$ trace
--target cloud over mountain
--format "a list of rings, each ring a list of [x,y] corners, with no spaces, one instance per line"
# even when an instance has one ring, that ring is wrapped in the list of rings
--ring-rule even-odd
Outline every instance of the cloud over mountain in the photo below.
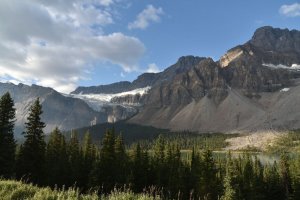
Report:
[[[113,0],[99,0],[101,1],[87,0],[82,1],[76,0],[65,1],[53,0],[49,1],[35,0],[22,1],[14,0],[2,0],[0,3],[0,81],[6,81],[32,83],[52,87],[62,92],[68,92],[74,89],[78,81],[89,77],[89,72],[95,67],[95,63],[104,62],[108,62],[119,65],[127,72],[136,70],[138,61],[143,54],[145,50],[144,44],[137,38],[129,36],[119,32],[113,32],[105,35],[103,29],[108,25],[114,23],[114,8],[115,4]]]

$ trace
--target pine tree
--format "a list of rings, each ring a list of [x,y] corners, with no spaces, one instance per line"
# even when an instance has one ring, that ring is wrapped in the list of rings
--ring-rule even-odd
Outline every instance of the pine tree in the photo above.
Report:
[[[96,149],[94,145],[92,143],[91,137],[89,132],[86,132],[84,136],[83,145],[83,153],[82,151],[83,159],[82,167],[82,171],[81,173],[85,176],[82,176],[82,185],[86,186],[87,184],[88,186],[89,176],[96,160]]]
[[[115,135],[114,130],[107,130],[104,136],[102,143],[102,147],[100,151],[100,158],[96,164],[94,169],[92,172],[91,178],[90,182],[91,186],[96,187],[98,190],[101,186],[104,192],[109,192],[112,190],[116,183],[116,165],[115,158],[116,160],[115,149]]]
[[[26,130],[24,133],[25,140],[24,144],[20,147],[20,151],[18,159],[18,166],[17,175],[19,178],[23,178],[37,184],[42,184],[44,179],[45,155],[45,151],[46,145],[44,139],[44,134],[43,129],[45,126],[44,122],[41,121],[42,107],[38,98],[29,109],[29,114],[27,118],[27,122],[25,124]]]
[[[293,182],[294,196],[298,198],[294,198],[296,199],[300,199],[300,157],[298,154],[297,158],[294,163],[293,167],[294,168],[290,171],[293,172]]]
[[[56,185],[60,187],[68,183],[65,181],[67,180],[68,164],[66,145],[65,139],[60,130],[56,127],[50,135],[50,137],[49,141],[47,145],[46,156],[47,181],[48,186],[54,186]]]
[[[142,191],[145,187],[147,184],[147,174],[149,174],[148,167],[149,162],[148,164],[147,152],[143,152],[139,143],[135,146],[133,153],[132,170],[131,175],[132,173],[132,178],[133,190],[136,192],[142,192]]]
[[[234,200],[238,199],[235,197],[237,196],[236,191],[233,185],[232,174],[229,172],[227,172],[225,177],[224,180],[224,185],[225,191],[224,189],[224,194],[221,198],[221,200]]]
[[[124,144],[123,139],[121,135],[120,135],[116,138],[115,143],[115,157],[116,171],[117,183],[122,186],[123,185],[126,183],[126,176],[128,173],[128,167],[127,169],[128,163],[128,158],[126,153]]]
[[[272,164],[274,165],[269,165],[265,166],[264,173],[265,191],[266,196],[265,199],[269,200],[280,199],[284,199],[284,190],[282,185],[280,181],[280,177],[278,171],[278,169],[276,161]]]
[[[191,158],[190,179],[189,184],[190,184],[189,187],[190,188],[192,189],[191,193],[192,193],[194,199],[198,199],[200,195],[201,180],[202,170],[202,162],[201,158],[194,148],[193,147]]]
[[[255,196],[255,192],[253,186],[255,175],[254,177],[254,172],[252,159],[251,159],[249,154],[247,154],[243,159],[245,163],[244,164],[242,172],[242,189],[244,196],[246,199],[250,199],[254,197]]]
[[[179,193],[179,191],[183,192],[182,173],[182,169],[183,167],[181,161],[181,154],[179,148],[177,144],[170,144],[170,142],[167,146],[167,151],[165,164],[166,166],[166,172],[165,176],[168,177],[167,189],[170,193],[169,198],[172,199],[179,198],[181,197]]]
[[[15,156],[16,144],[14,139],[13,130],[14,132],[15,112],[14,103],[9,93],[6,93],[1,97],[0,102],[0,164],[0,177],[2,176],[5,178],[11,178],[14,172],[15,162]]]
[[[221,200],[234,200],[238,199],[238,195],[236,183],[236,170],[234,166],[232,158],[230,153],[230,151],[227,159],[226,170],[226,174],[224,178],[223,184],[224,188],[224,193],[222,197],[221,195]]]
[[[164,139],[160,134],[158,138],[155,142],[154,149],[153,164],[155,167],[155,182],[158,187],[162,187],[167,184],[167,177],[165,176],[166,172],[165,163],[165,141]]]
[[[67,149],[68,161],[69,173],[69,177],[68,179],[69,185],[76,186],[81,186],[81,179],[82,173],[81,175],[82,168],[83,156],[80,150],[80,147],[77,135],[77,133],[72,131],[70,141],[68,142]]]
[[[164,163],[165,157],[165,141],[162,135],[159,135],[158,139],[155,141],[154,150],[154,158],[156,161],[157,162],[161,164]]]
[[[263,178],[263,166],[259,159],[255,156],[253,169],[254,171],[252,184],[253,184],[252,194],[253,194],[252,198],[256,200],[265,199],[265,194]]]
[[[293,190],[292,192],[292,187],[290,171],[289,166],[289,155],[288,157],[287,153],[282,153],[280,157],[280,174],[282,182],[282,184],[284,188],[285,195],[285,199],[290,199],[292,196]]]
[[[216,188],[217,190],[218,183],[217,176],[216,178],[217,173],[216,166],[215,168],[215,163],[213,159],[212,152],[209,150],[205,150],[202,154],[202,161],[203,165],[201,179],[201,190],[202,196],[206,198],[207,199],[215,199],[218,197],[214,196],[217,194]]]

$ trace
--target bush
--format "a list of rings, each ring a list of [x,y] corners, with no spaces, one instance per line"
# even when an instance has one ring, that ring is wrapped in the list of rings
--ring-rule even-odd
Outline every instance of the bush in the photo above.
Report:
[[[135,194],[130,191],[122,191],[114,190],[110,195],[106,196],[101,196],[101,198],[95,194],[88,194],[84,195],[79,193],[79,191],[73,188],[70,188],[66,190],[52,190],[49,188],[40,188],[35,186],[31,184],[26,184],[21,182],[8,180],[0,180],[0,195],[2,200],[96,200],[100,199],[109,200],[155,200],[161,198],[154,198],[149,196],[145,194]]]

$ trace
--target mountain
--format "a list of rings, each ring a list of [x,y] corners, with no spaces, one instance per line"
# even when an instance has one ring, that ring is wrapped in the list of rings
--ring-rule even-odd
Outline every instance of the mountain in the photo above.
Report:
[[[70,93],[72,94],[115,94],[119,93],[126,92],[140,88],[144,88],[153,84],[153,80],[155,80],[158,74],[152,73],[145,73],[141,75],[134,81],[132,82],[127,81],[123,81],[107,85],[103,85],[86,87],[79,87],[74,91]]]
[[[300,128],[300,107],[296,102],[300,101],[299,91],[300,63],[300,32],[295,30],[280,29],[269,27],[263,27],[256,30],[252,38],[244,44],[231,49],[216,62],[209,58],[204,59],[180,72],[175,75],[169,80],[152,87],[145,99],[143,110],[133,117],[129,122],[150,125],[178,130],[191,130],[203,132],[241,132],[256,131],[268,129],[291,129]]]
[[[76,98],[68,97],[68,95],[62,95],[51,88],[47,88],[35,85],[30,86],[22,84],[16,85],[9,83],[0,83],[0,96],[9,91],[14,100],[16,111],[16,124],[15,133],[18,138],[24,130],[24,124],[26,120],[29,108],[36,98],[39,97],[41,101],[43,108],[42,120],[46,122],[45,132],[51,132],[56,126],[63,130],[69,130],[82,127],[89,126],[96,117],[96,123],[100,123],[107,122],[112,114],[120,119],[124,119],[135,114],[136,110],[131,110],[126,109],[122,106],[116,104],[112,105],[105,105],[99,110],[94,110],[83,100]]]
[[[106,85],[93,86],[87,87],[79,87],[70,94],[115,94],[119,93],[126,92],[140,88],[144,88],[150,86],[166,81],[170,81],[175,75],[187,70],[195,65],[205,58],[201,57],[188,56],[184,56],[179,58],[178,62],[168,68],[164,71],[159,73],[144,73],[140,75],[137,79],[132,82],[127,81],[123,81]]]
[[[46,133],[56,126],[66,130],[89,126],[91,122],[95,124],[106,122],[113,122],[128,119],[129,123],[151,126],[178,131],[185,130],[204,132],[244,132],[266,130],[266,129],[287,130],[300,128],[300,76],[300,31],[275,28],[267,26],[257,29],[250,40],[229,50],[217,61],[210,58],[191,56],[180,57],[176,63],[159,73],[143,73],[132,82],[125,81],[106,85],[87,87],[79,87],[70,94],[61,94],[50,88],[46,88],[34,85],[28,86],[22,84],[16,85],[9,83],[0,83],[0,96],[7,91],[11,92],[16,103],[17,113],[17,133],[21,132],[30,105],[36,97],[40,97],[44,110],[43,119],[47,124]]]

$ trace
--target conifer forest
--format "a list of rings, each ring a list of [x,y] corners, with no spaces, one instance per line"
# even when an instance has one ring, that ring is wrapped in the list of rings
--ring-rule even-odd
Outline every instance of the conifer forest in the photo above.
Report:
[[[224,156],[219,156],[214,151],[222,147],[222,135],[206,139],[210,145],[203,145],[206,141],[195,143],[183,137],[165,137],[161,135],[157,137],[151,142],[144,141],[135,142],[130,145],[125,144],[121,134],[117,133],[113,128],[106,131],[100,145],[94,143],[89,132],[85,133],[83,140],[79,140],[76,131],[72,132],[71,136],[67,139],[62,131],[55,127],[46,141],[43,129],[45,125],[41,118],[43,111],[39,98],[34,102],[30,108],[24,130],[24,142],[17,144],[14,138],[14,129],[15,115],[14,102],[8,92],[0,98],[0,193],[3,198],[10,199],[32,199],[38,188],[44,193],[52,191],[52,199],[81,199],[201,199],[212,200],[216,199],[227,200],[251,199],[255,200],[262,199],[272,200],[293,199],[300,199],[300,155],[281,151],[277,161],[264,163],[256,156],[248,152],[241,153],[236,157],[228,150]],[[25,190],[17,193],[10,191],[20,186],[24,185]]]

